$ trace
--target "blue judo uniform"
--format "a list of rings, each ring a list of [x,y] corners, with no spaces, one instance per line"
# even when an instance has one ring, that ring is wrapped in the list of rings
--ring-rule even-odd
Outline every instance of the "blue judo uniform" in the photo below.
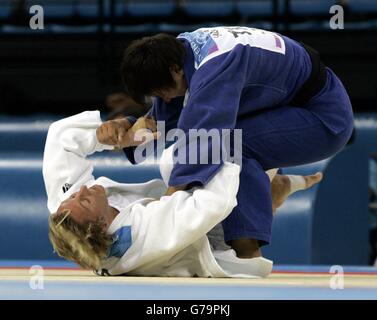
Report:
[[[342,149],[352,134],[353,126],[353,114],[351,104],[346,91],[341,82],[329,68],[325,69],[325,82],[318,92],[300,106],[291,103],[311,76],[313,63],[307,49],[301,44],[280,34],[257,29],[242,27],[218,27],[199,29],[193,32],[180,34],[178,38],[183,42],[186,50],[184,65],[184,72],[188,85],[186,97],[175,98],[168,103],[157,97],[150,112],[157,121],[165,121],[167,131],[174,128],[180,128],[186,133],[191,129],[242,129],[242,166],[239,191],[237,197],[238,205],[223,222],[225,242],[240,238],[250,238],[259,240],[261,244],[269,243],[271,238],[272,208],[269,179],[264,170],[292,166],[314,162],[329,157]],[[173,168],[169,182],[170,186],[185,185],[205,185],[223,164],[201,164],[193,165],[176,163]],[[126,148],[125,153],[132,162],[132,148]]]

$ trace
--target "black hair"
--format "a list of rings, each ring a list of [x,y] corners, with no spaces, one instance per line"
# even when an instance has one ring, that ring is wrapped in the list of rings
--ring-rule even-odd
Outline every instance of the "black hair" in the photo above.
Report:
[[[183,43],[173,36],[161,33],[150,37],[146,37],[134,41],[125,49],[122,64],[121,71],[126,91],[135,101],[140,102],[144,101],[145,96],[150,95],[153,91],[163,89],[170,88],[175,85],[174,80],[171,74],[171,69],[175,66],[182,70],[185,56],[185,49]]]

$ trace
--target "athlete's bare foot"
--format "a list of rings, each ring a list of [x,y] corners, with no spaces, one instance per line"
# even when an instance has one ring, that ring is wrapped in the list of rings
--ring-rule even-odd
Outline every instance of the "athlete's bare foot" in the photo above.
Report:
[[[289,196],[290,195],[299,190],[304,190],[308,189],[322,180],[322,174],[323,173],[319,172],[313,175],[304,176],[282,175],[276,174],[271,183],[271,191],[272,197],[273,213],[275,213],[277,208],[280,207]],[[258,241],[254,239],[244,238],[239,238],[241,239],[232,240],[229,244],[236,253],[237,257],[242,259],[247,259],[254,258],[262,256],[259,246]]]
[[[308,189],[321,181],[323,176],[321,172],[317,172],[317,173],[313,175],[301,176],[291,176],[302,180],[302,185],[298,186],[296,185],[292,185],[292,182],[289,176],[276,174],[274,178],[271,183],[271,190],[272,200],[273,214],[279,208],[290,195],[299,190],[304,190]]]

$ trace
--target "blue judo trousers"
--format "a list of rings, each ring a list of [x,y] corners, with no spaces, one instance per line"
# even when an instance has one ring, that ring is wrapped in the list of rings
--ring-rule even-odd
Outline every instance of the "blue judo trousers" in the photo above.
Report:
[[[273,168],[282,168],[310,163],[325,159],[333,155],[342,149],[348,141],[352,133],[353,127],[353,118],[351,105],[346,92],[341,82],[331,70],[327,68],[327,82],[323,90],[306,105],[300,107],[284,106],[261,112],[255,116],[237,121],[236,127],[242,129],[243,157],[239,191],[237,195],[238,205],[223,223],[225,241],[242,238],[258,239],[261,244],[269,243],[271,238],[272,208],[269,179],[264,171]],[[336,117],[344,116],[345,126],[332,129],[321,121],[322,113],[330,113],[327,119],[331,124],[331,109]]]
[[[298,106],[290,104],[311,73],[312,63],[306,49],[299,43],[287,37],[268,31],[243,27],[218,27],[200,29],[190,33],[184,33],[178,36],[185,46],[186,52],[184,64],[184,72],[188,85],[188,92],[185,98],[179,96],[168,103],[157,97],[150,112],[158,121],[165,121],[166,131],[175,128],[181,128],[186,134],[191,129],[242,129],[242,168],[240,176],[240,185],[237,197],[238,205],[222,223],[226,242],[241,238],[257,239],[262,244],[270,244],[272,220],[272,204],[269,178],[264,171],[273,168],[282,168],[315,162],[332,156],[344,147],[352,134],[353,126],[353,115],[351,103],[343,85],[331,69],[326,68],[326,80],[324,86],[306,103]],[[182,185],[205,185],[222,166],[214,163],[194,165],[177,163],[173,168],[169,183],[171,186]],[[127,147],[125,153],[133,163],[133,150]]]

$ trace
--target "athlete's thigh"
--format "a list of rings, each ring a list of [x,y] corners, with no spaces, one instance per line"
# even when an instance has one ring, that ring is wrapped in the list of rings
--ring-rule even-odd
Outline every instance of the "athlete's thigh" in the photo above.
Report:
[[[256,159],[266,169],[276,167],[285,167],[309,163],[321,160],[330,156],[338,150],[341,144],[338,140],[336,136],[332,134],[314,114],[303,108],[291,107],[287,106],[270,110],[240,121],[237,124],[237,128],[242,129],[242,148],[243,157]]]

